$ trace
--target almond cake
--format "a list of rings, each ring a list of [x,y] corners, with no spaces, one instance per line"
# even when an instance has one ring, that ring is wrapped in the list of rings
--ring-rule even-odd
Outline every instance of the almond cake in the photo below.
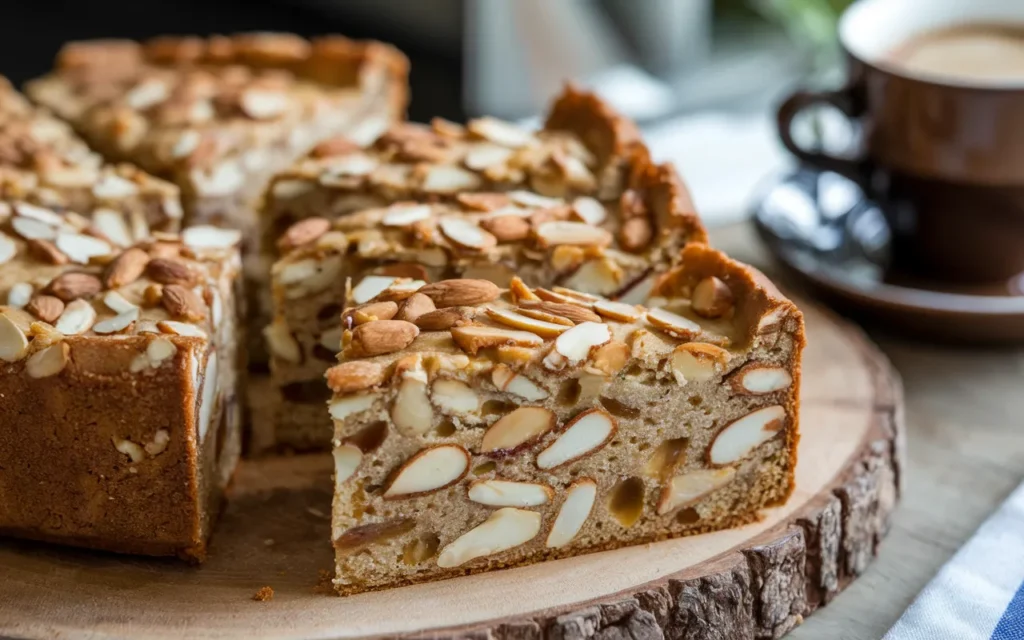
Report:
[[[757,519],[759,509],[783,502],[792,491],[798,433],[798,390],[804,334],[802,314],[759,273],[700,243],[686,246],[680,264],[658,279],[649,308],[566,289],[531,288],[515,277],[506,291],[485,280],[460,279],[393,286],[347,312],[339,364],[328,370],[336,478],[333,524],[338,592],[346,594],[444,578],[736,526]],[[423,297],[431,310],[420,314]]]

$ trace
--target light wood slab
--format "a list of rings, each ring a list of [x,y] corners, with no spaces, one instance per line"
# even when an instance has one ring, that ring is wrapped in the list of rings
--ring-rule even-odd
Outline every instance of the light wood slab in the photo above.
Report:
[[[902,393],[888,363],[856,330],[805,304],[810,342],[805,359],[801,440],[796,493],[785,506],[767,511],[762,522],[732,530],[445,581],[343,598],[330,595],[320,575],[333,567],[329,540],[330,462],[326,455],[253,461],[240,467],[229,506],[215,535],[208,564],[195,568],[172,561],[124,557],[11,541],[0,544],[0,636],[110,638],[352,638],[423,633],[432,636],[519,638],[635,637],[720,638],[779,637],[832,598],[866,568],[887,528],[900,488]],[[276,591],[272,602],[254,602],[252,595],[266,584]]]

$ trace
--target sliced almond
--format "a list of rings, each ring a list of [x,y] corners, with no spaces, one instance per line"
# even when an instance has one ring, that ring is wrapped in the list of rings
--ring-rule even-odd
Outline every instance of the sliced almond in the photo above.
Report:
[[[346,310],[342,315],[342,322],[343,326],[348,327],[356,326],[378,320],[389,320],[395,317],[399,308],[397,303],[393,301],[383,301],[379,302],[371,302]]]
[[[291,100],[288,94],[282,91],[254,88],[249,88],[242,92],[239,98],[239,106],[244,113],[254,119],[261,120],[274,119],[286,112],[289,108]]]
[[[207,335],[203,329],[192,324],[182,322],[167,320],[156,322],[157,328],[163,333],[186,337],[207,338]]]
[[[518,329],[529,331],[544,338],[550,338],[558,336],[568,330],[569,326],[559,323],[549,322],[524,315],[508,309],[499,309],[488,308],[484,311],[492,319],[499,323]]]
[[[585,478],[575,481],[569,488],[546,540],[546,548],[556,548],[564,546],[573,540],[582,528],[590,514],[596,499],[597,489],[597,483],[593,479]]]
[[[26,371],[30,377],[39,379],[52,376],[61,372],[65,367],[68,361],[69,348],[66,342],[59,342],[33,354],[26,362]]]
[[[536,232],[537,237],[542,246],[568,245],[606,247],[612,243],[612,235],[605,229],[580,222],[564,221],[549,221],[539,225]]]
[[[601,322],[601,317],[588,309],[575,304],[544,301],[531,302],[527,301],[520,304],[523,309],[534,310],[538,310],[570,320],[574,324],[579,324],[585,322]]]
[[[680,345],[673,351],[670,362],[671,370],[678,384],[682,385],[688,382],[703,382],[711,379],[722,370],[730,357],[729,352],[722,348],[711,344],[693,342]]]
[[[438,309],[457,306],[474,306],[495,300],[501,293],[500,288],[492,282],[478,279],[450,279],[428,284],[419,289],[419,292],[431,298]]]
[[[522,315],[534,319],[563,326],[567,328],[574,326],[575,322],[565,317],[552,314],[537,308],[526,308],[520,307],[516,312]]]
[[[544,301],[552,302],[562,304],[571,304],[583,307],[587,309],[591,309],[594,301],[590,301],[572,297],[558,292],[541,287],[537,287],[533,290],[537,297]]]
[[[16,308],[23,308],[31,301],[34,290],[32,284],[27,282],[20,282],[12,285],[8,292],[7,299],[7,305]]]
[[[334,478],[336,490],[340,489],[356,472],[362,460],[363,454],[359,448],[351,444],[344,444],[335,448],[333,453],[335,468]]]
[[[74,300],[66,305],[63,311],[55,324],[56,330],[65,335],[79,335],[91,329],[96,319],[96,312],[93,306],[84,300]]]
[[[396,352],[409,346],[419,334],[419,329],[414,323],[398,320],[379,320],[357,326],[352,332],[352,339],[348,347],[350,357],[367,357]]]
[[[241,240],[241,231],[210,226],[193,226],[182,231],[181,236],[182,242],[191,249],[198,251],[210,249],[225,249],[237,246]]]
[[[467,532],[442,549],[436,562],[440,568],[451,568],[459,566],[478,558],[491,556],[524,544],[537,536],[541,528],[542,517],[540,513],[509,507],[505,507],[496,511],[481,524]]]
[[[444,412],[450,414],[468,414],[478,412],[482,403],[478,395],[466,384],[460,381],[447,379],[435,381],[431,388],[431,398],[433,403]]]
[[[568,422],[557,439],[537,455],[537,465],[540,469],[547,470],[556,468],[592,454],[609,443],[617,430],[616,420],[603,409],[591,409],[578,415]]]
[[[494,456],[503,456],[513,453],[534,442],[554,428],[557,423],[557,418],[553,412],[542,407],[519,407],[502,417],[491,425],[483,436],[480,452]]]
[[[17,246],[12,238],[0,231],[0,265],[4,264],[12,260],[17,253]]]
[[[397,393],[393,402],[390,415],[395,426],[403,435],[422,435],[429,431],[433,425],[434,418],[433,407],[428,397],[426,381],[414,377],[405,377],[399,385]]]
[[[384,368],[380,364],[364,361],[351,361],[329,368],[325,375],[327,386],[336,394],[347,394],[364,390],[383,383],[385,376]]]
[[[515,153],[512,149],[498,145],[488,144],[477,144],[470,148],[463,159],[466,167],[475,171],[482,171],[495,166],[503,164],[509,160]]]
[[[35,219],[21,216],[16,216],[10,222],[12,229],[25,240],[54,240],[57,236],[57,230],[55,227]]]
[[[5,313],[0,313],[0,360],[7,362],[16,362],[22,359],[26,355],[28,348],[28,341],[26,336],[13,320]]]
[[[601,372],[608,376],[616,375],[623,368],[630,358],[630,349],[624,342],[614,340],[594,350],[590,362],[589,367]]]
[[[736,470],[732,467],[717,469],[698,469],[673,477],[662,490],[659,500],[657,510],[658,515],[664,515],[682,507],[689,506],[729,483],[735,476]]]
[[[110,255],[113,250],[112,246],[105,241],[91,236],[73,233],[60,233],[57,237],[55,243],[57,248],[67,256],[71,261],[81,264],[88,264],[94,258]]]
[[[729,424],[717,434],[708,451],[708,459],[711,464],[718,466],[730,464],[742,459],[757,447],[771,439],[785,426],[786,412],[781,405],[773,405],[755,411]]]
[[[287,323],[282,319],[277,319],[272,323],[264,328],[264,335],[269,350],[273,357],[282,361],[297,364],[302,363],[302,351],[298,342],[294,337]]]
[[[427,170],[420,188],[427,193],[435,193],[448,194],[479,189],[483,184],[481,178],[476,174],[456,166],[450,165],[431,165]]]
[[[399,279],[397,277],[385,276],[368,275],[361,280],[352,290],[351,295],[352,301],[356,304],[363,304],[374,298],[379,294],[387,289]]]
[[[490,117],[483,117],[468,121],[466,126],[467,130],[480,137],[500,145],[513,148],[528,146],[534,139],[531,133],[520,128],[510,123]]]
[[[16,202],[13,207],[15,213],[19,216],[32,219],[53,227],[60,227],[64,222],[64,218],[53,210],[26,202]]]
[[[584,196],[575,199],[572,204],[572,211],[584,222],[593,226],[597,226],[603,223],[607,217],[607,211],[603,205],[596,199]]]
[[[453,326],[450,331],[454,341],[462,350],[471,355],[476,355],[480,349],[509,345],[525,347],[534,347],[542,345],[545,341],[541,337],[531,332],[478,325]]]
[[[106,306],[118,314],[128,312],[139,307],[129,301],[117,291],[109,291],[103,295],[103,301]]]
[[[691,340],[695,338],[701,333],[702,329],[700,325],[693,321],[678,314],[674,313],[662,308],[648,310],[646,317],[649,323],[670,336],[681,339],[687,340]]]
[[[537,208],[544,209],[558,207],[564,203],[561,199],[543,196],[529,191],[521,190],[514,190],[507,194],[510,199],[517,204],[530,208]]]
[[[331,400],[328,404],[329,414],[335,419],[341,421],[352,415],[358,414],[371,408],[375,403],[378,396],[372,393],[363,393],[359,394],[337,397]]]
[[[382,222],[383,226],[396,227],[405,227],[419,221],[424,220],[430,217],[432,210],[430,205],[407,205],[397,204],[389,207],[383,217]]]
[[[530,401],[537,401],[548,397],[549,393],[523,374],[518,374],[504,364],[498,364],[492,370],[492,383],[500,390]]]
[[[703,279],[695,286],[691,301],[694,312],[705,318],[718,318],[732,310],[734,303],[734,297],[730,288],[719,278],[711,276]]]
[[[479,251],[493,247],[498,243],[494,235],[480,228],[475,222],[462,218],[446,217],[439,221],[439,227],[446,238],[459,247]]]
[[[463,447],[456,445],[441,445],[422,450],[404,463],[394,475],[383,494],[384,499],[408,498],[433,492],[452,485],[462,479],[468,471],[471,457]]]
[[[793,381],[791,374],[784,368],[777,366],[763,364],[754,362],[743,367],[730,377],[730,381],[734,390],[739,394],[758,395],[771,393],[785,389],[791,386]]]
[[[480,226],[487,230],[499,242],[515,242],[523,240],[530,236],[531,227],[528,221],[519,216],[513,215],[504,215],[500,216],[487,218],[480,221]]]
[[[619,263],[606,255],[583,262],[564,282],[566,286],[579,291],[588,291],[604,295],[616,295],[622,290],[626,277],[626,273]]]
[[[594,301],[593,309],[602,316],[620,322],[633,322],[640,319],[643,314],[642,308],[629,304],[607,300]]]
[[[107,319],[95,323],[92,328],[95,333],[103,335],[122,332],[129,329],[138,320],[140,312],[139,307],[135,307],[130,310]]]
[[[575,366],[588,359],[591,350],[604,344],[611,340],[611,334],[607,324],[592,322],[584,322],[570,329],[559,336],[555,341],[552,349],[544,359],[545,367],[552,370],[559,370],[569,366]]]
[[[513,302],[517,304],[521,304],[525,302],[539,301],[540,299],[524,282],[519,276],[514,276],[509,283],[509,292]]]
[[[288,228],[277,241],[278,249],[283,252],[314,242],[330,230],[331,224],[326,218],[318,217],[309,217],[295,223]]]
[[[473,482],[468,491],[468,496],[471,501],[488,506],[499,507],[531,507],[547,504],[554,497],[554,491],[548,486],[536,483],[491,479],[486,479]]]
[[[133,235],[122,213],[113,209],[105,208],[100,208],[93,211],[92,216],[94,228],[105,238],[119,247],[127,247],[132,244],[134,240]]]
[[[372,301],[383,301],[402,302],[410,297],[427,283],[422,280],[410,280],[406,278],[400,278],[381,293],[374,297]]]

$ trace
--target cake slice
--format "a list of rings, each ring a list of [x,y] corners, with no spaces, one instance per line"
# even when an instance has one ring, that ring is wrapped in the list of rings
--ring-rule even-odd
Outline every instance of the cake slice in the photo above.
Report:
[[[370,143],[403,113],[406,101],[407,60],[397,50],[377,42],[354,42],[338,36],[325,36],[309,41],[290,34],[251,33],[227,37],[160,37],[142,44],[124,40],[79,41],[65,45],[57,57],[55,72],[27,84],[28,96],[70,122],[105,157],[133,162],[153,174],[176,183],[181,189],[189,224],[216,223],[248,231],[255,226],[255,202],[270,178],[324,139],[344,134],[356,143]]]
[[[39,186],[37,177],[22,171],[0,170],[0,399],[0,534],[120,552],[202,559],[222,495],[240,452],[240,412],[237,406],[237,341],[235,287],[240,265],[238,232],[198,226],[173,234],[178,221],[163,208],[178,195],[175,187],[127,167],[102,167],[91,186]]]
[[[284,254],[272,269],[273,319],[266,328],[273,386],[280,395],[272,427],[256,428],[254,447],[285,446],[297,449],[328,448],[331,428],[321,408],[329,395],[321,377],[339,349],[342,305],[361,305],[382,294],[394,298],[411,293],[410,287],[450,278],[484,279],[506,288],[515,274],[529,285],[543,287],[541,294],[557,300],[560,296],[549,288],[562,286],[615,299],[623,297],[643,298],[657,274],[669,269],[685,241],[704,242],[707,236],[695,213],[686,188],[670,165],[652,165],[644,154],[636,154],[615,200],[600,201],[594,197],[554,198],[523,190],[461,194],[448,203],[401,203],[334,218],[305,218],[286,230],[277,243]],[[388,302],[375,313],[413,320],[413,306],[406,306],[400,315],[395,302]],[[638,221],[647,229],[641,242],[625,242],[622,231]],[[416,296],[426,311],[433,310],[422,296]],[[344,285],[350,278],[353,286],[347,294]]]
[[[680,264],[660,278],[654,292],[658,307],[647,308],[562,289],[558,300],[515,279],[508,291],[481,280],[446,280],[424,285],[400,302],[400,312],[422,295],[437,308],[415,320],[381,319],[368,309],[352,311],[339,363],[327,372],[334,423],[335,492],[333,526],[338,592],[348,594],[478,572],[731,527],[758,519],[760,509],[783,502],[792,492],[798,433],[798,391],[804,334],[801,313],[760,274],[704,245],[687,245]]]

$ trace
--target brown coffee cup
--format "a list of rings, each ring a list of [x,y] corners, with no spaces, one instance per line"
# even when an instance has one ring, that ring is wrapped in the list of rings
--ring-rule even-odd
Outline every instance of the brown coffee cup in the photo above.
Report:
[[[1024,272],[1024,78],[992,78],[921,70],[902,65],[892,53],[912,39],[960,25],[1012,26],[1024,33],[1024,0],[859,0],[844,13],[839,24],[840,41],[849,63],[848,86],[833,92],[796,91],[778,109],[778,128],[783,143],[797,158],[813,166],[853,177],[883,203],[893,231],[894,263],[917,274],[969,282],[991,281]],[[809,106],[830,104],[860,123],[863,137],[861,157],[843,158],[801,148],[791,135],[794,118]]]

